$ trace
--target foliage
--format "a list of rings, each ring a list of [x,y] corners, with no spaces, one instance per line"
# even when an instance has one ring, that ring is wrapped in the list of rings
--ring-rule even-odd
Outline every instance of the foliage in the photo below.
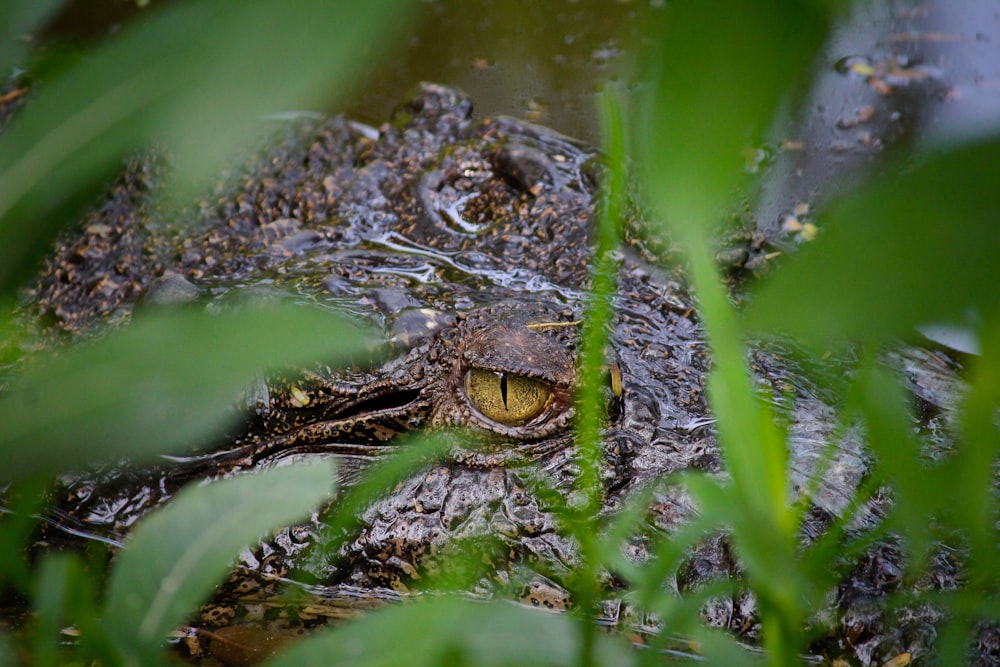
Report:
[[[851,380],[843,415],[863,423],[877,460],[871,485],[888,484],[897,500],[880,531],[901,534],[916,575],[932,542],[961,537],[970,587],[937,598],[952,614],[940,648],[948,665],[961,661],[970,626],[981,618],[999,620],[994,469],[999,440],[995,416],[1000,400],[1000,322],[994,298],[997,196],[991,180],[1000,161],[1000,145],[990,140],[911,157],[912,170],[875,182],[820,216],[824,234],[760,285],[744,314],[732,307],[711,256],[709,235],[743,180],[742,148],[765,130],[779,103],[791,106],[833,18],[831,8],[812,3],[731,1],[724,8],[699,2],[671,2],[645,105],[625,123],[613,99],[604,97],[607,166],[595,263],[595,289],[582,348],[579,433],[581,502],[568,503],[539,479],[537,488],[580,545],[582,564],[571,590],[579,603],[573,616],[548,615],[508,605],[430,599],[385,610],[297,645],[271,664],[322,663],[340,656],[357,664],[615,664],[662,661],[664,652],[625,652],[614,640],[597,635],[593,617],[604,570],[616,572],[668,630],[650,641],[657,649],[680,633],[721,665],[757,660],[728,637],[700,627],[697,611],[710,597],[733,589],[727,582],[679,597],[663,584],[693,544],[721,526],[729,530],[761,610],[767,662],[788,665],[810,644],[807,623],[819,612],[845,563],[838,552],[859,550],[874,536],[847,537],[845,517],[822,538],[804,547],[797,533],[805,504],[788,501],[786,435],[751,386],[743,339],[749,333],[793,332],[817,346],[855,341],[874,358],[876,346],[928,319],[953,317],[972,307],[981,319],[982,352],[970,374],[953,456],[935,469],[922,464],[900,381],[874,361],[864,362]],[[30,572],[15,554],[29,532],[43,477],[83,461],[125,453],[138,458],[183,446],[223,427],[220,417],[254,371],[323,357],[335,338],[344,357],[364,338],[327,314],[281,310],[220,317],[184,311],[137,319],[132,326],[55,359],[33,360],[0,403],[0,467],[15,480],[0,541],[0,579],[30,597],[36,616],[31,633],[16,644],[38,665],[91,657],[109,665],[158,662],[163,634],[205,596],[239,545],[312,509],[330,489],[324,465],[294,467],[190,489],[138,527],[103,587],[76,558],[50,554]],[[154,139],[171,144],[184,176],[196,180],[222,165],[264,112],[291,108],[323,94],[318,83],[333,81],[341,91],[384,26],[401,21],[394,3],[217,1],[168,7],[44,82],[30,108],[0,136],[0,291],[10,297],[74,209],[128,153]],[[629,139],[648,201],[686,253],[715,364],[708,388],[729,475],[726,479],[690,476],[682,480],[701,506],[698,519],[652,546],[655,559],[638,566],[619,553],[620,541],[638,527],[651,492],[638,495],[612,517],[599,517],[599,432],[605,323],[610,319],[614,250]],[[448,442],[434,442],[376,471],[344,500],[332,521],[341,535],[358,509],[425,457],[445,450]],[[56,4],[0,6],[0,64],[18,59],[9,35],[41,23]],[[56,645],[56,632],[71,622],[83,637],[67,654]],[[174,577],[178,567],[196,562],[199,576]],[[8,641],[0,643],[0,662],[13,651]]]
[[[329,632],[319,633],[269,662],[267,666],[336,664],[349,665],[398,665],[403,658],[409,664],[430,666],[449,664],[484,665],[546,665],[573,664],[578,651],[580,625],[565,615],[537,611],[506,602],[481,603],[454,598],[440,598],[392,608]],[[626,647],[603,636],[595,648],[596,657],[602,664],[631,665],[636,658]]]
[[[28,276],[60,222],[119,167],[122,156],[149,144],[152,139],[168,144],[179,175],[174,185],[184,191],[219,170],[259,129],[266,114],[307,106],[343,90],[373,56],[372,45],[391,38],[388,27],[405,20],[407,3],[379,0],[362,4],[319,0],[300,0],[293,6],[263,1],[218,0],[180,3],[157,9],[156,15],[95,49],[84,61],[45,80],[43,92],[32,103],[32,113],[20,115],[11,129],[0,138],[0,259],[0,283],[8,288]],[[42,20],[46,14],[19,9],[31,3],[20,1],[4,4],[12,16]]]
[[[344,356],[364,349],[363,330],[346,321],[312,309],[274,306],[218,316],[192,310],[143,313],[127,328],[82,346],[71,355],[32,364],[23,371],[0,405],[0,418],[6,426],[0,437],[7,474],[18,476],[54,472],[91,463],[94,450],[109,456],[126,455],[140,462],[219,431],[241,416],[232,409],[234,400],[248,384],[248,369],[299,366],[329,354],[329,340],[344,341],[337,353]],[[185,363],[178,363],[178,350],[184,350]]]
[[[269,527],[291,523],[319,504],[331,490],[331,465],[315,461],[311,464],[266,470],[253,477],[246,476],[220,481],[202,488],[186,488],[162,510],[151,515],[135,531],[112,572],[107,587],[102,624],[109,637],[121,653],[124,664],[150,665],[157,660],[157,645],[167,633],[185,620],[190,611],[227,571],[234,553],[262,534]],[[172,535],[184,535],[184,540],[163,539]]]

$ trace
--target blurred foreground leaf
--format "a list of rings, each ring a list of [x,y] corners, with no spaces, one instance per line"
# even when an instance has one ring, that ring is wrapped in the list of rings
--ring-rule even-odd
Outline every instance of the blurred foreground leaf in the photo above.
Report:
[[[23,591],[30,590],[32,576],[28,561],[21,558],[3,558],[2,554],[16,554],[31,537],[35,529],[35,515],[46,505],[50,482],[44,478],[38,477],[5,486],[0,501],[0,568],[0,588],[15,587]]]
[[[745,177],[743,148],[760,139],[760,134],[771,121],[780,100],[802,81],[826,35],[827,20],[814,3],[773,0],[738,0],[716,3],[683,0],[669,4],[664,14],[665,27],[660,38],[660,48],[653,67],[655,94],[643,111],[646,116],[633,142],[657,205],[669,224],[703,226],[716,222]]]
[[[122,653],[126,664],[148,664],[169,631],[181,624],[224,575],[238,551],[261,537],[267,531],[305,517],[333,490],[333,471],[329,460],[309,464],[276,468],[183,490],[166,506],[144,518],[129,539],[112,572],[105,605],[104,627]]]
[[[759,330],[782,330],[818,345],[844,339],[883,341],[899,336],[912,337],[917,324],[939,321],[965,321],[972,308],[984,316],[996,309],[1000,270],[996,255],[1000,242],[1000,188],[996,187],[1000,164],[1000,139],[932,155],[910,170],[875,183],[822,215],[822,233],[761,286],[746,313],[746,325]]]
[[[375,464],[365,469],[349,489],[325,515],[323,519],[328,539],[333,540],[332,550],[340,549],[338,538],[346,534],[357,524],[364,509],[388,490],[410,477],[427,464],[444,458],[451,449],[462,442],[462,434],[454,432],[439,431],[429,433],[419,432],[393,440],[393,447]]]
[[[972,558],[980,574],[990,578],[994,587],[1000,582],[1000,557],[996,537],[997,498],[996,493],[996,461],[1000,446],[1000,425],[997,418],[1000,407],[1000,313],[994,311],[993,318],[983,329],[983,354],[973,365],[969,380],[969,392],[962,406],[959,426],[961,441],[953,458],[946,463],[953,468],[945,477],[955,484],[953,492],[943,497],[952,499],[953,523],[963,529],[971,536]]]
[[[953,617],[941,634],[942,664],[958,664],[968,660],[968,639],[970,632],[985,622],[994,627],[1000,620],[1000,575],[1000,551],[997,544],[996,520],[998,508],[996,489],[996,461],[1000,446],[1000,424],[996,421],[1000,406],[1000,313],[994,313],[993,319],[986,322],[982,332],[983,355],[974,362],[969,379],[970,390],[961,408],[960,439],[956,453],[928,492],[948,509],[948,526],[959,529],[968,539],[968,565],[967,584],[947,600]]]
[[[339,95],[391,41],[388,30],[406,24],[402,1],[372,0],[363,3],[327,0],[299,0],[277,3],[266,0],[201,0],[164,6],[52,80],[38,83],[38,96],[0,137],[0,288],[10,289],[30,274],[35,262],[73,208],[118,169],[123,156],[155,140],[167,143],[181,185],[195,183],[227,164],[237,150],[247,145],[267,113],[298,109]]]
[[[213,433],[238,415],[233,407],[255,371],[280,366],[312,363],[319,359],[335,360],[363,348],[366,337],[360,328],[327,312],[288,306],[218,315],[192,310],[142,313],[128,327],[28,369],[0,399],[0,465],[5,477],[14,478],[36,473],[64,470],[113,455],[125,455],[140,461]]]
[[[654,72],[655,86],[633,142],[639,151],[648,198],[686,252],[714,360],[707,389],[720,443],[733,482],[725,487],[693,479],[688,483],[707,512],[719,514],[733,531],[735,547],[746,567],[749,581],[759,601],[768,663],[775,665],[791,664],[804,642],[803,627],[812,593],[798,563],[797,514],[789,504],[787,478],[787,444],[771,413],[758,398],[750,378],[739,320],[728,299],[707,238],[732,200],[743,177],[742,148],[758,139],[781,103],[803,80],[825,38],[828,18],[815,3],[737,0],[717,4],[682,0],[670,5]]]
[[[941,487],[949,483],[940,469],[934,470],[921,465],[919,443],[913,432],[912,418],[908,411],[908,398],[896,375],[874,362],[868,362],[859,373],[851,397],[864,418],[868,443],[878,457],[878,469],[883,479],[891,483],[895,497],[888,524],[908,537],[913,562],[918,567],[922,566],[931,537],[936,506],[943,497],[949,506],[955,499]]]
[[[69,647],[64,643],[63,628],[72,627],[84,636],[89,649],[102,646],[100,634],[97,624],[96,582],[77,554],[59,553],[46,553],[38,565],[36,584],[33,593],[33,662],[39,666],[64,665],[69,661],[66,651]]]
[[[20,65],[27,43],[25,36],[40,26],[64,4],[66,0],[4,0],[0,5],[0,81],[5,81],[14,66]]]
[[[301,642],[267,663],[268,667],[315,665],[407,665],[411,667],[446,665],[578,665],[579,627],[569,615],[537,610],[507,602],[482,603],[451,597],[421,599],[408,604],[388,607],[342,627],[318,634]],[[603,635],[597,637],[595,656],[597,664],[629,666],[635,662],[635,652],[622,642]]]

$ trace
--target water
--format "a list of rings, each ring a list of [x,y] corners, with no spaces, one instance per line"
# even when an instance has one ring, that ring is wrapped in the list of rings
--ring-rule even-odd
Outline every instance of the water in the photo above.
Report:
[[[553,0],[542,3],[525,0],[500,3],[489,0],[426,0],[420,4],[419,21],[405,28],[397,45],[378,45],[378,51],[390,55],[364,76],[359,93],[345,108],[332,109],[377,126],[420,80],[456,86],[466,91],[475,103],[477,116],[509,115],[548,126],[591,143],[599,143],[595,90],[608,81],[635,84],[632,61],[653,43],[648,33],[663,17],[662,1]],[[135,3],[117,0],[73,0],[47,32],[48,37],[71,40],[100,37],[117,31],[126,23],[167,4],[171,0],[155,0],[147,10],[137,10]]]
[[[508,115],[544,125],[596,145],[600,140],[594,92],[611,81],[627,91],[640,85],[636,63],[655,47],[654,30],[670,16],[663,0],[553,0],[544,3],[522,0],[500,3],[489,0],[423,0],[415,24],[405,28],[397,45],[378,45],[388,56],[365,76],[352,102],[336,110],[377,126],[420,80],[462,87],[475,103],[477,116]],[[794,190],[799,199],[815,192],[833,172],[854,174],[856,166],[875,160],[880,153],[917,135],[937,140],[996,130],[1000,114],[1000,14],[991,0],[926,3],[914,1],[862,4],[843,20],[820,55],[805,115],[786,119],[775,127],[775,142],[787,139],[803,142],[804,150],[793,154],[792,166],[779,165],[777,181],[796,180],[777,189]],[[116,33],[124,24],[151,11],[120,0],[76,0],[68,5],[47,32],[47,37],[73,41]],[[854,57],[876,65],[893,64],[911,79],[884,96],[862,76],[836,68],[838,61]],[[878,113],[866,122],[856,123],[856,112],[872,106]],[[763,203],[769,222],[779,219],[775,203]],[[864,131],[871,135],[871,144],[858,144]],[[150,3],[153,11],[171,0]],[[783,201],[797,198],[787,193],[777,197]]]

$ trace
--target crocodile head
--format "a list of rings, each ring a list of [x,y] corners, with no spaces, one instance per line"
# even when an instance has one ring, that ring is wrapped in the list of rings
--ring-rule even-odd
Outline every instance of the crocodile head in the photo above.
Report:
[[[532,600],[540,599],[535,575],[558,579],[576,564],[576,548],[534,490],[532,479],[541,473],[556,489],[571,495],[578,472],[573,427],[578,329],[587,298],[589,237],[600,167],[596,151],[554,132],[511,119],[472,120],[470,102],[454,90],[427,85],[379,130],[340,119],[305,119],[280,129],[273,143],[192,214],[200,222],[150,255],[103,246],[114,261],[93,264],[128,268],[150,303],[201,294],[219,308],[240,294],[262,290],[320,303],[374,322],[386,332],[386,352],[378,361],[345,370],[318,365],[293,376],[263,378],[251,389],[246,427],[205,452],[145,471],[109,469],[64,476],[64,494],[53,513],[62,529],[115,541],[144,513],[167,499],[183,484],[307,456],[334,457],[347,488],[377,460],[411,442],[406,433],[429,429],[462,430],[449,456],[419,469],[363,511],[357,533],[337,550],[301,562],[322,521],[322,511],[306,526],[288,528],[243,557],[244,570],[271,581],[296,569],[327,588],[407,590],[446,567],[449,546],[483,539],[491,545],[485,587],[521,586]],[[637,218],[630,223],[619,259],[608,365],[607,418],[603,432],[601,479],[605,514],[637,490],[683,470],[722,470],[704,391],[708,357],[693,302],[676,271],[659,261]],[[86,239],[62,246],[36,291],[38,306],[49,313],[73,312],[63,324],[73,329],[87,312],[97,321],[132,307],[128,294],[74,289],[93,281],[86,267],[59,272]],[[756,360],[761,382],[792,398],[784,407],[804,476],[833,427],[832,413],[785,365],[770,365],[765,354]],[[849,446],[816,497],[834,514],[864,473],[863,459]],[[693,511],[682,490],[660,492],[651,506],[651,530],[670,530]],[[148,224],[134,199],[117,197],[125,211],[110,204],[90,217],[111,228],[126,223],[134,239]],[[689,571],[682,586],[735,566],[722,543],[701,561],[712,565]],[[133,193],[144,172],[132,170],[120,187]],[[164,257],[159,276],[142,263],[147,256]],[[637,560],[645,557],[641,539],[629,547]],[[566,601],[558,592],[541,603],[557,606]],[[230,594],[246,593],[245,577]],[[72,311],[57,306],[72,299]]]

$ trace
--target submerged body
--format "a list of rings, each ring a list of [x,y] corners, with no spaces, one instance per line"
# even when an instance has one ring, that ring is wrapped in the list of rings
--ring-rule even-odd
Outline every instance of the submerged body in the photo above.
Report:
[[[276,582],[294,570],[315,595],[367,600],[415,589],[441,569],[450,546],[471,539],[489,545],[490,573],[472,584],[476,592],[503,594],[558,609],[570,602],[557,580],[573,571],[576,550],[527,480],[540,471],[567,492],[576,476],[572,424],[578,326],[586,300],[589,236],[600,168],[596,151],[548,130],[508,119],[473,121],[470,102],[454,90],[426,85],[378,131],[340,119],[301,120],[280,131],[278,139],[197,208],[195,225],[170,235],[148,225],[155,168],[135,164],[77,234],[61,245],[36,289],[35,302],[50,327],[75,333],[126,318],[139,294],[147,305],[204,298],[220,308],[245,296],[279,295],[349,312],[383,327],[388,342],[385,360],[343,372],[320,365],[292,377],[261,379],[248,392],[246,426],[205,452],[149,470],[127,471],[118,466],[65,476],[44,539],[53,542],[84,534],[116,542],[136,520],[191,480],[216,477],[305,455],[334,456],[348,486],[369,464],[401,443],[400,435],[426,428],[465,428],[478,446],[456,445],[449,458],[418,471],[362,513],[360,531],[337,552],[303,561],[323,511],[309,525],[287,528],[242,557],[240,569],[199,621],[208,626],[247,621]],[[631,220],[621,252],[611,342],[615,380],[609,392],[602,465],[604,512],[610,513],[633,493],[680,470],[724,474],[704,390],[709,361],[693,301],[678,275],[645,239],[640,221]],[[835,429],[835,412],[789,359],[758,351],[751,363],[790,429],[795,492],[807,485]],[[844,437],[816,490],[803,534],[815,535],[846,506],[867,470],[859,438]],[[676,576],[680,591],[740,571],[723,538],[707,542]],[[707,607],[706,620],[755,641],[759,630],[752,598],[745,594]],[[669,532],[694,511],[682,490],[659,492],[650,508],[648,530]],[[312,622],[308,614],[282,608],[282,621]],[[632,558],[646,559],[643,539],[626,546]],[[844,594],[842,612],[867,599]],[[876,626],[861,619],[856,633],[874,633]],[[949,376],[948,368],[929,368],[921,371]]]

